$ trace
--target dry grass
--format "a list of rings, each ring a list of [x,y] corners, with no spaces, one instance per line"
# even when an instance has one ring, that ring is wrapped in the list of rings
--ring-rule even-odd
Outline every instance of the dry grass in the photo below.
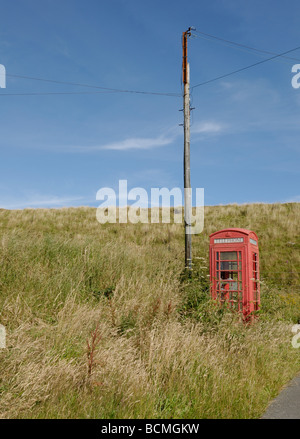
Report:
[[[283,205],[260,205],[208,207],[205,213],[205,231],[194,239],[194,274],[192,280],[184,281],[181,275],[183,267],[183,231],[181,225],[100,225],[95,219],[95,208],[49,210],[0,211],[0,322],[7,327],[7,348],[0,351],[0,418],[254,418],[260,416],[270,400],[300,368],[299,351],[291,347],[291,325],[300,318],[299,281],[299,203]],[[262,277],[262,310],[259,322],[246,328],[235,315],[211,305],[207,291],[208,257],[208,234],[229,226],[249,228],[257,232],[260,239]]]

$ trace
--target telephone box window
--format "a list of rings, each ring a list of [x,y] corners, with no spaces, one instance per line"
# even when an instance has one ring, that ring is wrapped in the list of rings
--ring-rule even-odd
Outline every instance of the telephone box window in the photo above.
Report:
[[[242,306],[242,289],[240,283],[242,279],[241,266],[242,268],[241,257],[241,252],[216,252],[216,279],[221,279],[221,282],[217,282],[217,295],[221,302],[228,302],[229,306],[234,309],[241,310]],[[220,263],[218,260],[220,256]]]
[[[252,261],[253,273],[253,286],[254,298],[253,296],[254,308],[256,312],[259,308],[260,294],[259,290],[258,271],[258,258],[257,253],[253,253]]]
[[[221,252],[221,258],[219,258],[223,261],[232,260],[236,260],[237,258],[237,252]]]

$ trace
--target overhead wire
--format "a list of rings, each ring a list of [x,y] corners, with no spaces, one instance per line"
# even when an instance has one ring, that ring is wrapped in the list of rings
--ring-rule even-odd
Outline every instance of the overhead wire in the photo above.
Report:
[[[230,76],[235,74],[246,70],[262,64],[275,59],[281,57],[286,54],[293,52],[300,49],[300,46],[297,47],[292,49],[268,58],[257,62],[253,64],[244,67],[225,74],[219,76],[214,78],[197,84],[191,87],[192,90],[196,88],[216,81]]]
[[[132,90],[126,89],[110,88],[106,87],[74,82],[61,81],[37,77],[26,76],[24,75],[6,74],[7,77],[32,80],[45,82],[66,85],[85,87],[103,90],[107,92],[122,93],[128,93],[139,94],[154,95],[174,97],[180,97],[182,96],[178,93],[154,92],[148,91]],[[47,92],[49,93],[43,92],[38,92],[34,93],[15,93],[17,94],[1,93],[0,95],[29,95],[62,94],[88,94],[83,92],[82,93],[74,92]],[[90,92],[91,95],[94,92]]]
[[[246,49],[242,47],[234,46],[231,45],[221,41],[215,41],[209,38],[203,37],[204,36],[192,35],[196,38],[200,38],[200,39],[214,43],[215,42],[220,43],[225,46],[237,50],[241,51],[241,52],[249,54],[258,56],[262,58],[266,58],[266,54],[264,53],[253,51],[249,50],[251,49]],[[282,58],[277,58],[276,61],[283,63],[290,63],[289,59],[281,57]],[[300,61],[296,60],[299,62],[300,62]]]
[[[109,91],[95,91],[93,92],[38,92],[18,93],[1,93],[0,96],[30,96],[49,95],[76,95],[85,94],[83,95],[90,94],[106,94],[115,93],[117,92]]]
[[[208,40],[208,38],[205,38],[203,36],[209,37],[211,39],[218,40],[216,41],[224,43],[228,43],[232,46],[227,46],[229,47],[234,46],[238,47],[242,49],[245,49],[261,53],[261,54],[274,55],[278,55],[277,53],[260,49],[247,45],[235,42],[235,41],[228,40],[214,35],[195,30],[194,32],[197,34],[201,34],[202,35],[197,35],[191,34],[196,37],[201,38]],[[300,59],[290,57],[282,56],[281,57],[286,59],[300,62]]]
[[[91,94],[114,93],[126,93],[176,97],[182,97],[182,89],[180,93],[156,92],[136,90],[112,88],[88,84],[82,83],[63,81],[22,75],[10,74],[6,74],[7,77],[32,80],[65,85],[85,87],[103,90],[96,92],[38,92],[16,93],[0,93],[0,96],[27,96],[50,95],[70,95]],[[300,61],[298,59],[284,56],[286,55],[300,49],[300,46],[290,50],[278,54],[249,46],[232,41],[221,38],[214,35],[194,30],[191,36],[202,38],[200,35],[202,35],[233,46],[257,52],[263,54],[272,54],[272,56],[252,64],[214,78],[199,83],[191,87],[191,91],[196,88],[230,76],[254,67],[269,61],[283,58],[296,61]],[[195,36],[194,32],[200,34]]]

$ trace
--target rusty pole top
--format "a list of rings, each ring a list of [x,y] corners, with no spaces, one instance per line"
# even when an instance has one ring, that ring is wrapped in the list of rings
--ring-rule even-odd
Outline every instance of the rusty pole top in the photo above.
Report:
[[[187,31],[183,32],[182,43],[183,53],[183,57],[182,74],[183,84],[186,84],[187,82],[187,62],[188,58],[187,47],[187,38],[191,36],[191,30],[194,28],[190,27],[189,27]]]

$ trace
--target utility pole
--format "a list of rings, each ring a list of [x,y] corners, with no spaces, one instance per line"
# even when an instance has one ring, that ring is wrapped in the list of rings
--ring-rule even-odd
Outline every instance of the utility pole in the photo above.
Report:
[[[191,273],[192,265],[192,251],[191,228],[192,205],[191,204],[191,189],[190,166],[190,76],[188,59],[187,46],[188,37],[190,37],[192,28],[189,28],[187,31],[183,32],[182,42],[183,54],[183,61],[182,66],[183,70],[182,75],[184,87],[183,102],[184,110],[184,211],[185,233],[185,267],[188,272]]]

